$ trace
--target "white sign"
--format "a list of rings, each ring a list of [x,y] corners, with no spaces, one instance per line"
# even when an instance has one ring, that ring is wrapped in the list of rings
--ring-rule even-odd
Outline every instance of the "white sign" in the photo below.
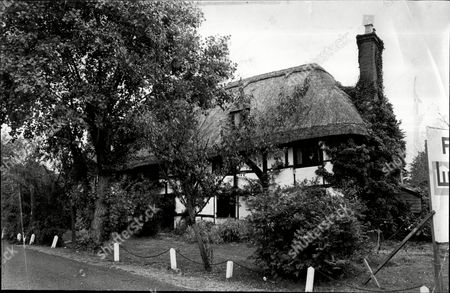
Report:
[[[449,146],[449,130],[427,127],[427,144],[428,162],[430,186],[431,207],[436,213],[433,217],[433,221],[435,237],[436,242],[441,243],[445,243],[449,242],[449,155],[450,151]]]

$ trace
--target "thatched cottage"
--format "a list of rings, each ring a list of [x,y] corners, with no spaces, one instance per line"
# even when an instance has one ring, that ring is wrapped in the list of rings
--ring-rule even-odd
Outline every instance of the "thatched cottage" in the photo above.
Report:
[[[295,100],[296,109],[287,113],[283,118],[286,122],[267,138],[286,149],[283,165],[272,179],[272,184],[291,186],[306,179],[315,179],[322,184],[326,183],[322,178],[318,178],[315,172],[320,165],[331,171],[332,166],[322,147],[330,140],[337,140],[350,137],[358,138],[367,135],[366,126],[350,98],[339,86],[331,74],[317,64],[303,65],[250,77],[242,80],[230,83],[227,87],[229,91],[234,92],[240,91],[252,97],[250,104],[244,107],[252,111],[258,111],[263,114],[268,112],[280,102],[281,97],[295,97],[294,92],[301,87],[305,92]],[[360,70],[360,77],[375,82],[379,76],[378,68],[381,68],[381,59],[377,57],[382,50],[384,44],[375,33],[371,24],[366,26],[366,33],[356,37],[359,51],[358,59]],[[236,196],[235,200],[215,197],[210,198],[208,204],[198,214],[198,218],[218,222],[229,217],[241,219],[249,214],[244,197]],[[231,119],[238,123],[240,116],[240,112],[244,110],[239,108],[229,111],[225,111],[218,109],[211,110],[205,118],[208,122],[203,124],[211,142],[220,140],[219,130],[222,124]],[[241,187],[246,184],[248,178],[256,178],[255,174],[250,167],[243,167],[240,173],[226,178],[236,186]],[[157,176],[158,165],[152,159],[136,162],[130,166],[130,169],[145,171],[148,176]],[[175,223],[179,221],[185,207],[174,197]],[[255,162],[261,169],[265,166],[269,168],[274,162],[273,158],[256,158]],[[170,186],[166,185],[164,192],[168,197],[171,193]]]

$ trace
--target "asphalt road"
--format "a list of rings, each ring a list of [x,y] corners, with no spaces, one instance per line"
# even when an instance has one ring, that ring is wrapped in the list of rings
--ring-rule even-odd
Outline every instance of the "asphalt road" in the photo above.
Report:
[[[65,258],[51,255],[32,250],[25,249],[25,254],[23,247],[16,245],[12,246],[3,241],[2,242],[1,289],[8,289],[71,290],[137,290],[141,291],[184,290],[184,288],[177,287],[158,280],[140,276],[117,269],[90,265]]]

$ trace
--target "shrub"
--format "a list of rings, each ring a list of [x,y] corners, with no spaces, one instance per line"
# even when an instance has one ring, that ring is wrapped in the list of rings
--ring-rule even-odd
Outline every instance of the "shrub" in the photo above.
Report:
[[[253,234],[252,238],[257,248],[254,256],[257,262],[274,276],[298,279],[300,275],[304,275],[309,266],[333,275],[341,274],[351,257],[358,255],[366,238],[363,231],[363,227],[357,219],[359,204],[356,200],[350,200],[337,196],[328,196],[324,188],[293,187],[288,189],[269,191],[249,198],[248,205],[253,211],[248,219],[253,227]]]
[[[123,176],[119,180],[111,182],[110,190],[106,195],[106,203],[108,207],[108,211],[105,230],[105,235],[115,232],[125,231],[135,217],[138,218],[143,217],[149,205],[155,205],[160,208],[161,201],[164,196],[156,193],[154,189],[159,187],[158,183],[145,179],[135,179],[131,177]],[[158,213],[150,219],[147,218],[142,228],[136,234],[136,236],[148,236],[157,234],[160,229],[161,214]]]
[[[240,220],[229,218],[223,223],[217,225],[217,232],[219,236],[224,243],[235,242],[243,242],[249,240],[250,236],[250,227],[249,223],[245,220]]]
[[[51,228],[43,228],[36,234],[36,243],[42,244],[45,245],[51,245],[53,241],[55,235],[58,236],[58,239],[56,247],[64,247],[65,245],[62,236],[66,231],[66,229],[59,228],[55,228],[49,227]],[[27,237],[28,241],[31,238]]]
[[[221,241],[218,233],[213,222],[201,220],[197,222],[202,236],[206,237],[208,238],[204,240],[210,241],[208,242],[213,243],[217,244],[222,242]],[[192,226],[188,226],[183,236],[184,240],[189,243],[194,243],[197,241],[194,230]]]
[[[185,220],[181,219],[176,225],[176,226],[173,231],[173,234],[180,236],[184,235],[188,227]]]
[[[201,231],[207,238],[210,243],[219,244],[233,242],[240,242],[249,241],[251,232],[251,227],[248,221],[229,218],[224,222],[220,224],[214,224],[213,222],[207,221],[202,220],[197,222]],[[192,243],[196,242],[196,239],[194,231],[192,227],[188,226],[184,232],[183,237],[186,242]]]

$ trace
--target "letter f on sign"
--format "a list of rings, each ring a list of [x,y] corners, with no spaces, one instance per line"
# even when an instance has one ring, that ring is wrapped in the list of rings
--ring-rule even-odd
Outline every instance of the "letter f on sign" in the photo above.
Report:
[[[442,146],[443,154],[447,154],[449,147],[449,137],[442,137]]]

